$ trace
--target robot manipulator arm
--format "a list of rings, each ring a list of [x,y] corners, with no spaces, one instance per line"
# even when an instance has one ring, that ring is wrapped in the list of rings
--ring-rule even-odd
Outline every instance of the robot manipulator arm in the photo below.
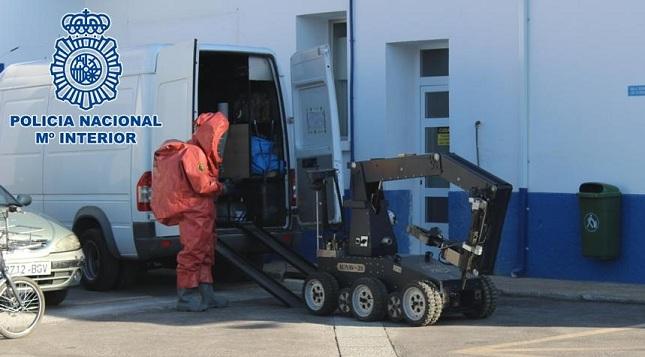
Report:
[[[447,262],[460,268],[463,273],[471,273],[478,275],[484,253],[491,254],[489,250],[493,247],[485,244],[488,237],[487,225],[488,201],[484,199],[471,197],[468,202],[471,204],[471,225],[467,240],[460,244],[451,244],[441,251],[441,257]]]
[[[438,176],[468,192],[471,209],[471,220],[470,231],[464,242],[447,241],[439,230],[425,230],[419,227],[411,226],[407,232],[429,245],[439,247],[442,252],[442,260],[459,267],[464,272],[489,274],[493,271],[501,236],[501,232],[512,188],[510,184],[453,153],[430,153],[422,155],[406,155],[389,158],[381,158],[349,163],[351,178],[350,185],[351,199],[343,201],[343,206],[351,210],[351,219],[349,226],[348,255],[375,257],[398,254],[396,240],[387,210],[387,202],[383,194],[383,182],[433,176]],[[336,172],[311,172],[312,181],[316,181],[314,176],[326,177]]]
[[[436,247],[440,249],[440,260],[456,266],[465,273],[469,273],[478,274],[478,267],[479,259],[484,253],[486,237],[486,215],[488,205],[486,199],[470,197],[469,200],[472,210],[472,219],[471,226],[467,241],[453,241],[446,239],[441,231],[437,226],[427,230],[415,225],[408,225],[407,232],[425,245]]]

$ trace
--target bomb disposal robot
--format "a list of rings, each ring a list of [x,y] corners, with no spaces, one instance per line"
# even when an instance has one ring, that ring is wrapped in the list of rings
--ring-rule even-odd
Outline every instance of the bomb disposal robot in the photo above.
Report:
[[[303,287],[303,295],[309,312],[318,315],[326,315],[338,310],[345,314],[353,314],[358,320],[373,321],[388,317],[395,321],[404,320],[415,327],[433,324],[444,314],[460,313],[470,318],[486,318],[494,312],[496,305],[496,290],[487,275],[493,272],[508,202],[512,189],[511,185],[454,154],[431,153],[424,155],[412,155],[383,159],[375,159],[351,163],[351,199],[342,203],[351,213],[348,234],[332,233],[327,220],[327,196],[330,191],[340,197],[335,171],[309,171],[312,187],[316,190],[318,221],[317,235],[318,243],[318,271],[308,276]],[[472,216],[470,231],[463,241],[448,241],[437,228],[426,230],[416,226],[408,226],[408,233],[429,246],[436,247],[436,259],[430,251],[424,255],[402,256],[398,254],[397,241],[393,231],[393,220],[383,193],[383,181],[438,176],[461,188],[468,193]]]

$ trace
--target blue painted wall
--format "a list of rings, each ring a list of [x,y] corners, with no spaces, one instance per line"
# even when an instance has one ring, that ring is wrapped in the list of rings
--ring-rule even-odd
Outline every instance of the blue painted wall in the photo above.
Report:
[[[539,277],[641,283],[645,283],[645,256],[642,248],[645,238],[642,231],[645,208],[645,195],[623,195],[621,209],[622,213],[621,234],[622,241],[621,254],[615,261],[600,261],[583,257],[580,252],[581,250],[578,201],[576,194],[531,193],[529,197],[529,234],[527,275]]]
[[[645,195],[622,195],[622,246],[621,254],[616,260],[604,261],[583,257],[581,253],[581,247],[578,200],[576,194],[548,193],[528,193],[524,191],[512,193],[502,234],[502,239],[496,264],[496,274],[509,275],[523,268],[522,253],[526,253],[526,263],[525,270],[519,273],[524,276],[563,279],[645,283],[645,255],[642,248],[645,238],[641,230],[645,209]],[[385,191],[391,210],[396,213],[398,221],[394,228],[398,239],[399,249],[402,254],[409,253],[410,239],[404,230],[411,221],[411,193],[407,190]],[[449,193],[450,239],[466,238],[470,223],[470,209],[465,192],[459,191]],[[315,233],[307,230],[297,243],[297,249],[310,260],[315,260]],[[526,232],[526,247],[521,243],[522,225],[522,194],[526,194],[528,212]]]
[[[641,252],[645,237],[641,231],[642,223],[645,210],[645,195],[622,195],[622,246],[621,254],[616,260],[603,261],[582,257],[581,250],[579,207],[576,194],[548,193],[530,193],[526,196],[528,201],[527,236],[526,247],[521,245],[520,209],[521,193],[514,192],[510,201],[502,236],[502,240],[496,266],[496,274],[508,275],[522,267],[522,249],[526,248],[526,268],[522,275],[533,277],[580,280],[607,281],[637,283],[645,283],[645,257]],[[465,192],[451,192],[449,196],[451,238],[455,239],[466,235],[470,224],[470,214]]]

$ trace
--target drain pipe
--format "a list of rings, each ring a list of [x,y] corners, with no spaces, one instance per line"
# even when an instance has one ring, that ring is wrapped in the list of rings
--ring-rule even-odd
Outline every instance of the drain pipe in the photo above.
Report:
[[[349,27],[349,52],[350,56],[349,71],[349,117],[350,139],[350,162],[355,162],[355,146],[354,123],[354,0],[349,0],[349,19],[348,23]]]
[[[527,267],[528,243],[528,215],[529,211],[528,200],[529,166],[530,103],[529,90],[530,79],[529,70],[529,58],[530,0],[523,0],[520,10],[519,19],[519,53],[522,88],[520,99],[520,173],[518,195],[518,236],[519,240],[517,254],[518,259],[515,268],[511,271],[511,276],[516,277],[522,276],[526,274]]]

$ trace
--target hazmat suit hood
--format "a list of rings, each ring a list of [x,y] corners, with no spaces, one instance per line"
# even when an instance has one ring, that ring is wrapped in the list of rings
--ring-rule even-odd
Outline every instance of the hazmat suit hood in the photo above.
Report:
[[[207,156],[209,168],[212,170],[219,170],[223,160],[223,153],[229,125],[228,120],[222,113],[201,113],[195,121],[195,131],[189,143],[199,146]]]

